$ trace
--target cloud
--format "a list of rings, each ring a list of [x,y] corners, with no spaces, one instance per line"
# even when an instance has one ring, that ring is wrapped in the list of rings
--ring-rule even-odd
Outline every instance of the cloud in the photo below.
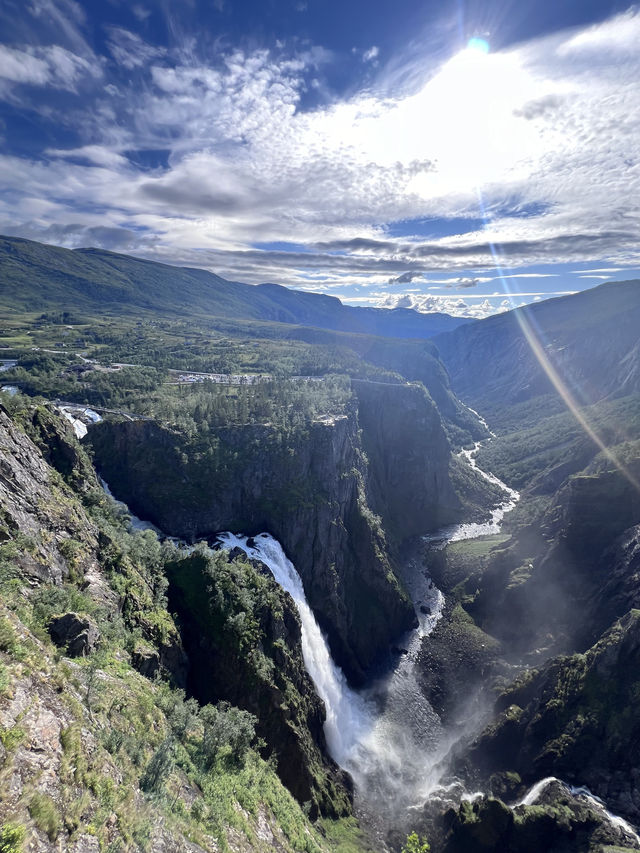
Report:
[[[402,284],[410,283],[417,278],[421,278],[423,273],[417,272],[406,272],[395,278],[390,279],[388,283],[389,285]]]
[[[509,300],[505,299],[498,300],[486,298],[478,303],[470,303],[461,298],[416,294],[409,292],[402,294],[379,294],[375,307],[390,308],[408,308],[423,313],[446,313],[454,316],[475,319],[480,319],[493,314],[511,310],[514,306]]]
[[[378,59],[380,51],[378,46],[374,45],[364,52],[362,58],[364,63],[372,62]]]
[[[360,68],[368,89],[322,99],[328,52],[315,45],[292,53],[282,44],[270,51],[223,46],[200,52],[196,41],[166,50],[121,27],[109,30],[109,51],[116,62],[93,56],[84,38],[82,9],[69,1],[37,0],[34,14],[55,24],[61,45],[0,46],[1,93],[24,84],[92,94],[57,114],[71,143],[51,142],[34,158],[0,155],[0,221],[34,235],[55,228],[69,244],[96,238],[98,225],[126,232],[132,250],[159,259],[207,266],[229,277],[252,281],[275,280],[298,287],[327,278],[326,286],[406,284],[437,271],[448,273],[453,287],[471,291],[498,262],[514,278],[521,265],[581,262],[584,276],[640,261],[637,230],[640,211],[640,54],[624,49],[623,61],[609,47],[640,39],[640,16],[634,11],[580,32],[564,33],[482,56],[464,51],[449,57],[408,54],[377,71]],[[390,224],[417,219],[483,221],[485,225],[457,235],[428,238],[395,236]],[[257,250],[254,245],[284,242],[302,247],[293,251]],[[45,91],[39,104],[43,112],[54,109]],[[304,105],[316,79],[313,110]]]
[[[115,168],[128,167],[129,165],[127,158],[108,147],[95,145],[89,145],[74,149],[44,149],[47,156],[64,159],[87,161],[86,163],[107,168]]]
[[[135,33],[120,27],[110,27],[108,46],[111,53],[116,62],[123,67],[130,70],[148,65],[151,61],[164,56],[166,52],[165,48],[151,46]]]
[[[559,53],[563,56],[581,55],[589,58],[600,57],[603,52],[611,52],[619,56],[625,53],[636,53],[638,48],[638,30],[637,9],[632,8],[604,24],[600,24],[589,27],[575,34],[560,46]]]
[[[544,118],[547,119],[551,118],[554,113],[561,109],[567,100],[566,96],[552,93],[540,98],[529,101],[514,110],[515,117],[522,117],[528,120],[540,119]]]
[[[151,10],[145,7],[141,4],[134,4],[131,9],[131,10],[135,16],[139,21],[144,22],[151,14]]]
[[[480,282],[480,278],[460,278],[454,283],[450,283],[446,285],[449,288],[465,289],[477,287]]]
[[[87,75],[94,78],[100,77],[102,73],[100,67],[58,45],[43,47],[32,47],[28,46],[23,49],[15,48],[0,44],[0,79],[16,84],[26,84],[36,86],[48,86],[73,92],[77,91],[77,83]]]
[[[593,273],[613,273],[622,272],[624,269],[624,267],[607,267],[609,268],[604,268],[581,270],[573,270],[571,274],[578,275],[583,275]]]

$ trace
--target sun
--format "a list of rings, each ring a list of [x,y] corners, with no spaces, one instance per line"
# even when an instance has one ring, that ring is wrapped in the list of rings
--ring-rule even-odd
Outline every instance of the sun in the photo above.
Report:
[[[479,37],[470,38],[467,44],[467,50],[486,55],[490,52],[490,47],[489,43],[486,39]]]

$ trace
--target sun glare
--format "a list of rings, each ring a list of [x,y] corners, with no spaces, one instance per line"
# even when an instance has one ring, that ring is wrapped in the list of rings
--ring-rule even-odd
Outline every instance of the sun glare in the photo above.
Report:
[[[467,46],[467,50],[473,51],[482,54],[488,54],[490,50],[490,45],[484,38],[474,37],[468,40]]]

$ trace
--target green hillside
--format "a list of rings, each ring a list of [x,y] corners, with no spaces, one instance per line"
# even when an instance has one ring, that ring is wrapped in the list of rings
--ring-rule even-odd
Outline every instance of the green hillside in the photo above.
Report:
[[[172,266],[97,249],[70,250],[18,238],[0,237],[0,310],[24,312],[75,311],[92,313],[129,314],[181,317],[199,315],[231,321],[263,321],[401,338],[426,338],[455,328],[465,321],[443,314],[421,314],[405,309],[390,310],[345,306],[335,297],[292,290],[273,284],[254,286],[226,280],[205,270]]]

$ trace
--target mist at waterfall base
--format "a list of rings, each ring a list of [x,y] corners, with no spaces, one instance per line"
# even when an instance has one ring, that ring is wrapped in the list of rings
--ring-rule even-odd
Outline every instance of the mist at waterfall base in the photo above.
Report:
[[[276,580],[294,599],[302,624],[302,650],[306,667],[326,708],[325,735],[329,752],[338,765],[349,772],[354,780],[358,805],[366,812],[375,815],[379,824],[386,824],[409,807],[421,805],[439,781],[433,769],[446,751],[446,739],[439,719],[420,690],[413,673],[414,661],[421,641],[433,628],[441,614],[444,597],[423,574],[420,598],[429,614],[420,613],[420,626],[406,637],[402,655],[393,670],[365,690],[357,691],[350,687],[341,669],[333,662],[326,640],[307,602],[300,577],[276,540],[266,533],[250,538],[225,532],[217,538],[223,548],[239,547],[250,557],[260,560],[269,568]]]

